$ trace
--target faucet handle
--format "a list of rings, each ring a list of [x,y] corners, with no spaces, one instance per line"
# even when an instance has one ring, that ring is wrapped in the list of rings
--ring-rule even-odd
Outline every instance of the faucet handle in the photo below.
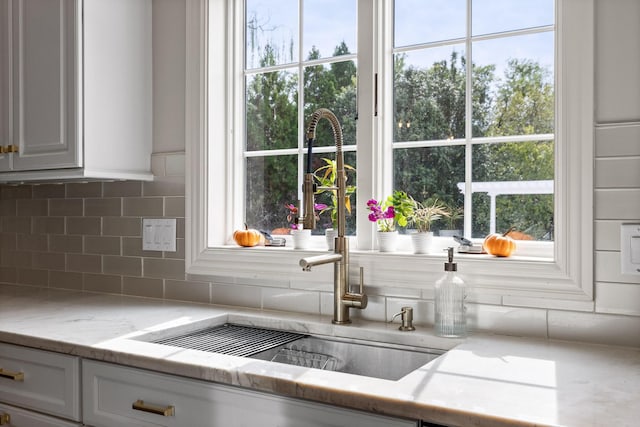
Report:
[[[359,294],[363,295],[364,293],[364,278],[363,280],[364,272],[364,267],[361,266],[359,269]]]
[[[416,329],[413,325],[413,307],[402,307],[400,312],[393,315],[393,316],[389,323],[392,323],[397,316],[401,316],[401,325],[398,329],[402,331],[412,331]]]

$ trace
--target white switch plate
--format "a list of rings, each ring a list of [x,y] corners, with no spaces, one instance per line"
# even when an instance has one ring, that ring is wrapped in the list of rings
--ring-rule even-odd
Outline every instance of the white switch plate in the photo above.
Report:
[[[640,275],[640,224],[621,224],[621,262],[622,274],[631,274]]]
[[[143,250],[154,251],[159,251],[176,252],[176,219],[143,219]]]

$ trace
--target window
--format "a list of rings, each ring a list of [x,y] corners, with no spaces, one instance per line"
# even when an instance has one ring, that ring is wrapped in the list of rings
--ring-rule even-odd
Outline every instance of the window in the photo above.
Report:
[[[232,230],[240,227],[245,216],[268,221],[263,225],[271,229],[280,219],[266,208],[296,198],[305,162],[304,133],[305,119],[316,106],[333,108],[353,138],[348,144],[347,162],[357,167],[357,206],[362,209],[368,197],[388,195],[395,186],[421,198],[436,194],[446,201],[464,207],[464,230],[468,237],[480,237],[517,219],[540,240],[553,240],[553,256],[542,258],[522,257],[499,261],[468,256],[465,266],[470,285],[482,292],[529,299],[527,304],[547,304],[541,298],[588,300],[592,297],[591,261],[593,54],[593,3],[580,0],[559,0],[543,14],[534,13],[547,2],[517,2],[525,23],[514,19],[486,19],[496,14],[496,0],[455,0],[440,8],[437,1],[354,1],[326,7],[334,11],[346,8],[344,28],[355,18],[355,35],[342,35],[329,42],[335,49],[312,49],[318,12],[298,8],[298,0],[282,0],[277,13],[263,15],[257,0],[246,0],[247,24],[243,2],[192,0],[188,2],[187,81],[188,233],[187,261],[189,273],[254,277],[261,274],[286,274],[294,281],[301,274],[288,249],[265,248],[247,251],[225,246]],[[374,253],[374,228],[364,215],[353,215],[352,226],[357,230],[351,262],[376,273],[364,276],[378,286],[394,286],[401,272],[402,286],[419,287],[441,271],[441,255],[419,256]],[[337,87],[349,96],[323,98],[321,88],[313,86],[312,74],[336,77],[336,68],[346,69],[345,78]],[[278,92],[285,109],[270,112],[263,101],[265,84],[281,85]],[[523,55],[523,60],[509,60],[508,50],[513,46],[542,46],[536,54]],[[316,168],[332,153],[330,141],[314,150]],[[440,89],[414,96],[425,80],[410,80],[421,73],[433,79],[429,87]],[[284,111],[289,111],[295,126],[276,130]],[[526,84],[536,86],[535,96],[522,97],[514,92]],[[278,167],[291,169],[299,181],[280,180]],[[544,112],[521,126],[528,107]],[[451,107],[450,114],[428,110],[440,101]],[[279,196],[268,202],[265,175]],[[277,136],[279,147],[263,143],[277,130],[286,133]],[[513,161],[522,152],[536,154],[532,162]],[[425,9],[450,13],[450,17],[423,16]],[[411,31],[410,21],[434,31]],[[322,7],[326,2],[307,0],[304,7]],[[446,180],[420,181],[428,173]],[[291,10],[299,18],[281,24]],[[245,262],[242,271],[232,267],[241,257]],[[306,274],[305,281],[327,281],[325,276],[315,279]],[[445,159],[454,164],[450,169],[441,169]],[[393,18],[403,22],[393,32]],[[357,102],[357,122],[354,118],[352,102]],[[548,66],[555,67],[555,78],[551,77]],[[539,209],[517,209],[528,204]]]

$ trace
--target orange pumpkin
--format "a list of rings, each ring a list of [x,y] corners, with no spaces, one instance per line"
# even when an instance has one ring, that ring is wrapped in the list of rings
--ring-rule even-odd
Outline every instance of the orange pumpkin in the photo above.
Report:
[[[246,247],[252,247],[260,244],[264,244],[264,236],[257,230],[248,228],[247,224],[245,224],[245,230],[238,230],[233,233],[233,238],[236,243],[241,246]]]
[[[484,250],[488,253],[495,256],[502,257],[509,257],[515,251],[516,247],[515,241],[507,235],[514,229],[509,229],[506,233],[502,234],[497,233],[491,234],[484,239],[483,246]]]

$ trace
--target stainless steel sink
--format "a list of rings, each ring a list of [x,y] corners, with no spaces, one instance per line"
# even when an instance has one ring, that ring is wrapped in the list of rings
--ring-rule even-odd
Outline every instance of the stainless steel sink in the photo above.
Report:
[[[251,356],[249,357],[258,359],[347,373],[396,381],[429,362],[445,352],[441,350],[411,347],[336,338],[309,336],[297,340]]]
[[[221,325],[174,334],[166,333],[159,337],[138,337],[139,340],[165,345],[195,350],[246,357],[279,363],[283,363],[311,368],[329,370],[396,381],[442,354],[443,350],[415,347],[370,341],[305,334],[225,323]]]

